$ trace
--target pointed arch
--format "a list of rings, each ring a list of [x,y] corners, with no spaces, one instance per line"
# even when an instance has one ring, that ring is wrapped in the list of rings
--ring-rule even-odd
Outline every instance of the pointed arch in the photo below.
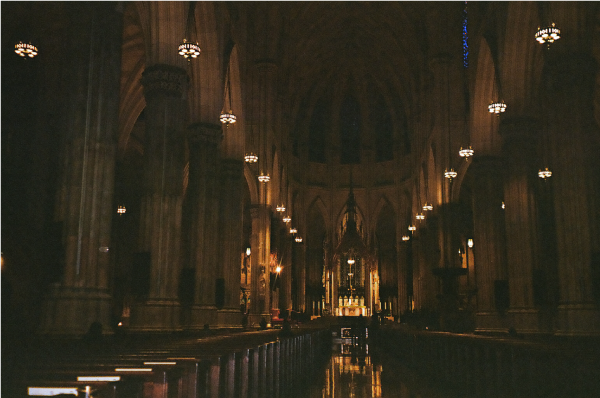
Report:
[[[224,125],[223,132],[223,141],[221,147],[222,153],[225,158],[243,159],[244,153],[245,138],[242,132],[246,131],[242,96],[241,79],[238,54],[238,46],[233,46],[229,59],[229,84],[225,79],[222,92],[222,96],[228,103],[223,105],[229,109],[229,101],[231,102],[231,106],[237,118],[237,122],[230,125]]]
[[[253,172],[250,168],[246,162],[244,165],[244,174],[245,180],[250,194],[251,204],[255,204],[259,203],[259,196],[258,191],[257,180]]]

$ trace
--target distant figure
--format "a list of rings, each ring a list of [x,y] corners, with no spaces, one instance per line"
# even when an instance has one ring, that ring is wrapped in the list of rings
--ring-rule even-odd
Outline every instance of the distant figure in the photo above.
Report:
[[[279,336],[282,337],[289,337],[293,336],[292,330],[291,329],[291,325],[287,318],[285,319],[284,319],[281,330],[280,329]]]
[[[259,323],[260,329],[258,330],[266,330],[267,328],[267,322],[265,318],[263,317]]]

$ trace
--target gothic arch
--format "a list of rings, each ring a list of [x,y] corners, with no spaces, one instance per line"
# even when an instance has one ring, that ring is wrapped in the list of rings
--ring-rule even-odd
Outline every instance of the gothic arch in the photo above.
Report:
[[[258,191],[257,180],[253,171],[251,170],[249,165],[246,162],[244,165],[244,175],[245,179],[250,195],[251,203],[256,205],[259,201],[259,196]]]
[[[228,108],[231,101],[231,106],[237,118],[237,122],[231,125],[225,125],[223,132],[223,140],[221,146],[223,156],[227,158],[239,159],[243,159],[244,155],[244,148],[245,140],[243,132],[245,131],[245,121],[242,97],[241,79],[239,65],[237,46],[234,46],[229,57],[229,90],[225,79],[223,89],[223,109]]]

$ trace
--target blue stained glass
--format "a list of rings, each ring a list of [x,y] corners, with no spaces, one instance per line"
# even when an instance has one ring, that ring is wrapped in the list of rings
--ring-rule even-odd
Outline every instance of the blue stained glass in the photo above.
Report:
[[[468,43],[467,19],[467,1],[465,1],[465,4],[463,12],[463,63],[465,68],[468,67],[468,56],[469,52]]]

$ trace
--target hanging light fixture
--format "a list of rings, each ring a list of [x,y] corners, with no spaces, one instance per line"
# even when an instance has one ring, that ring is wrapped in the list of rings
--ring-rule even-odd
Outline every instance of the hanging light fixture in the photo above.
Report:
[[[19,43],[15,44],[15,53],[20,56],[26,58],[33,58],[38,55],[38,48],[30,43],[24,43],[20,41]]]
[[[552,175],[552,173],[547,167],[543,170],[539,169],[538,175],[541,179],[545,180],[551,177]]]
[[[290,217],[286,215],[287,216],[284,216],[282,220],[283,220],[283,222],[287,224],[288,223],[291,221],[291,217]]]
[[[423,220],[425,217],[422,213],[418,213],[416,216],[416,219],[419,220]]]
[[[200,54],[201,51],[198,43],[189,42],[184,38],[182,42],[178,48],[178,53],[189,61],[193,58],[197,58]]]
[[[351,257],[347,260],[347,262],[350,266],[351,265],[355,264],[355,259]]]
[[[504,210],[506,206],[505,205],[504,201],[502,201],[501,208]]]
[[[126,213],[126,207],[122,205],[119,205],[117,211],[118,214],[121,215]]]
[[[416,229],[417,228],[413,225],[410,225],[408,228],[409,231],[414,232]]]
[[[403,235],[401,239],[403,240],[401,241],[406,241],[410,240],[410,237],[407,235]]]
[[[457,171],[456,173],[452,167],[450,170],[448,170],[446,169],[444,173],[445,178],[450,179],[448,180],[452,181],[452,179],[457,177]]]
[[[474,152],[471,146],[467,147],[469,148],[460,148],[459,153],[460,156],[465,158],[468,161],[470,157],[474,155]]]
[[[270,177],[267,173],[266,176],[261,170],[261,174],[258,176],[258,180],[263,183],[266,183],[270,181]]]
[[[296,236],[295,239],[295,240],[297,243],[301,243],[303,240],[300,236]]]
[[[488,109],[489,113],[495,113],[498,117],[500,113],[504,113],[506,110],[507,106],[502,100],[498,102],[492,102],[492,103],[488,105]]]
[[[290,227],[290,232],[291,234],[295,234],[297,233],[297,229],[293,227],[291,229]]]
[[[284,212],[286,209],[284,204],[281,204],[277,206],[276,209],[277,212]]]
[[[433,206],[430,204],[426,202],[425,206],[424,204],[423,207],[423,211],[431,211],[433,210]]]
[[[537,27],[539,28],[535,35],[535,39],[541,44],[546,44],[549,49],[550,44],[559,39],[561,33],[560,29],[556,28],[555,23],[551,23],[551,26],[544,28]]]
[[[245,155],[245,162],[250,163],[256,163],[258,160],[258,156],[252,152],[249,152],[249,153]]]
[[[229,124],[234,124],[236,121],[236,116],[233,114],[231,100],[230,74],[230,68],[228,64],[226,75],[226,93],[229,103],[229,111],[225,113],[225,107],[222,111],[220,117],[220,121],[228,127]]]

